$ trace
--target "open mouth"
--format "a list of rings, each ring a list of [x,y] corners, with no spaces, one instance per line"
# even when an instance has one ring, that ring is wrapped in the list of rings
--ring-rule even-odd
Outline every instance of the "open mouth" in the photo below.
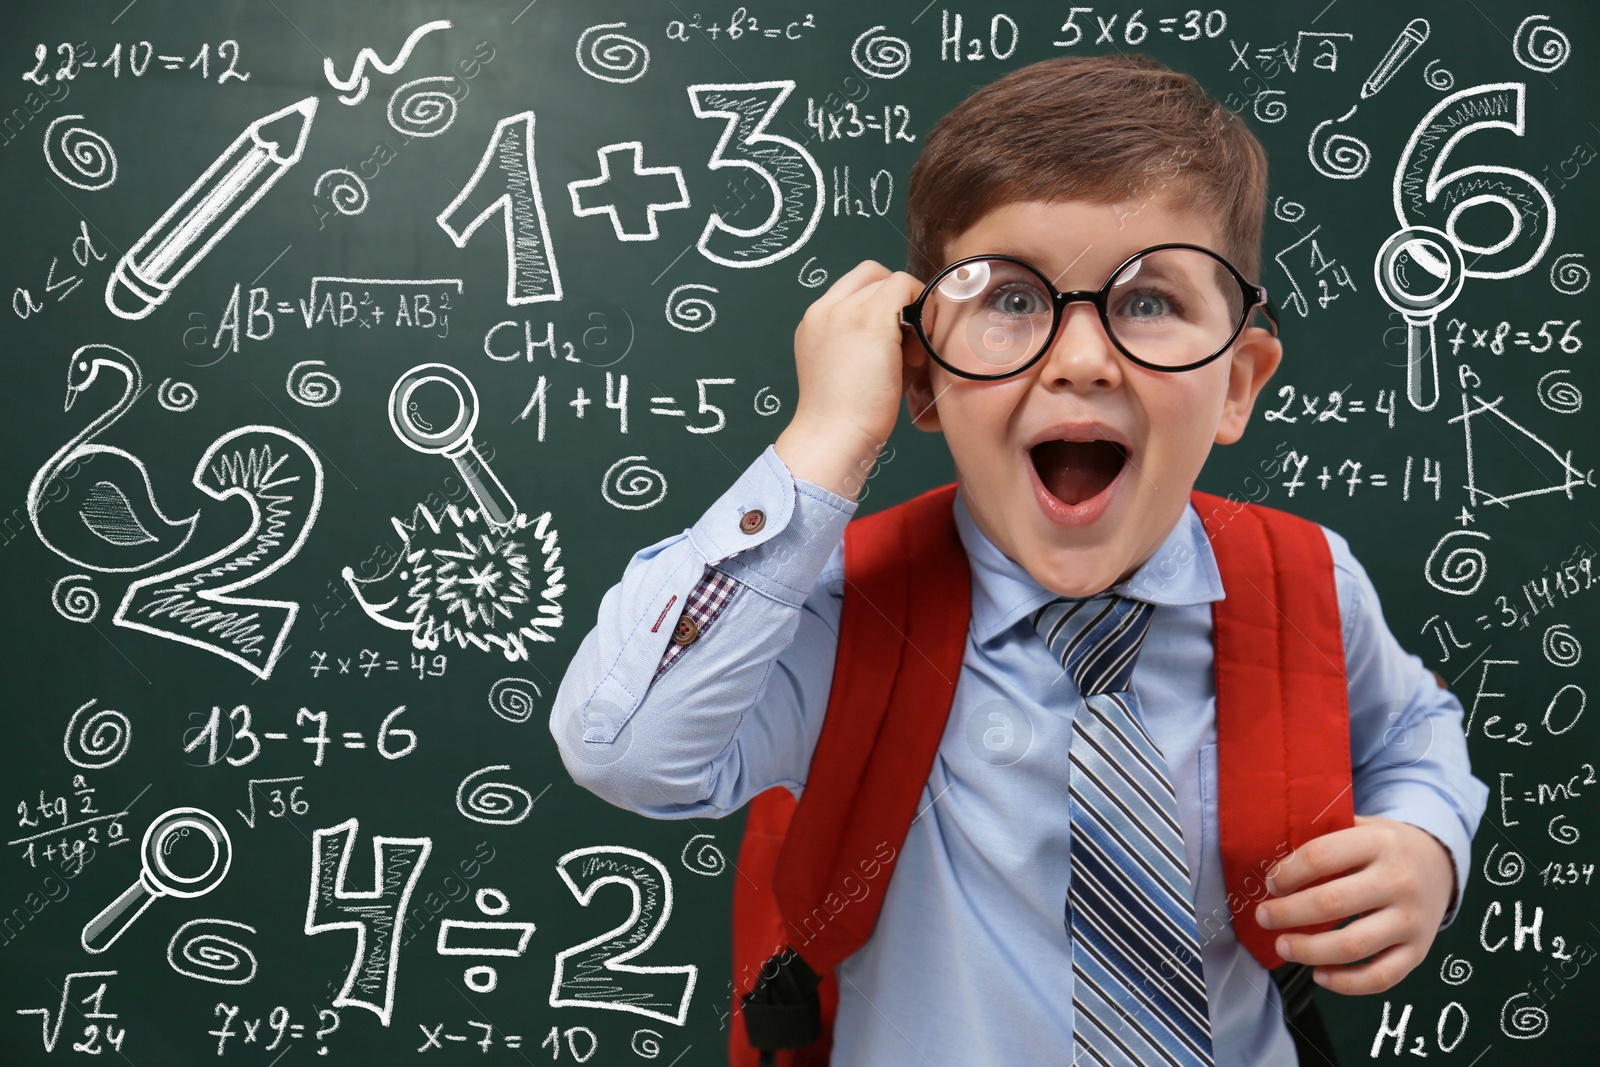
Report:
[[[1106,490],[1117,477],[1127,461],[1128,453],[1126,446],[1109,440],[1072,441],[1064,440],[1047,440],[1030,449],[1030,456],[1042,484],[1049,493],[1066,505],[1075,506],[1094,498]]]

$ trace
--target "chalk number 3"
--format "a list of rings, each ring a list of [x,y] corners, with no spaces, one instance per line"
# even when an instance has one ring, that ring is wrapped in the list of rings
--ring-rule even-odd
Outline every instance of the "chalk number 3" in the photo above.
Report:
[[[806,243],[819,222],[823,208],[823,176],[814,158],[797,141],[765,131],[796,84],[792,80],[753,83],[690,85],[687,89],[696,118],[726,119],[726,127],[708,163],[709,169],[742,168],[754,172],[768,185],[773,205],[766,218],[754,227],[742,228],[728,223],[716,212],[710,216],[696,246],[711,261],[733,268],[751,268],[766,265],[792,254]]]

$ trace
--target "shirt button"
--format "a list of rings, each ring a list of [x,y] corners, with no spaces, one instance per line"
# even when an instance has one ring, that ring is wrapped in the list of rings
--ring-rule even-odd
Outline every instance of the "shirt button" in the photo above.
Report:
[[[700,630],[699,625],[685,612],[680,617],[673,630],[671,639],[674,644],[681,646],[687,646],[698,638]]]
[[[741,518],[739,525],[742,532],[746,534],[755,534],[763,528],[765,523],[765,515],[761,509],[752,509],[745,512]]]

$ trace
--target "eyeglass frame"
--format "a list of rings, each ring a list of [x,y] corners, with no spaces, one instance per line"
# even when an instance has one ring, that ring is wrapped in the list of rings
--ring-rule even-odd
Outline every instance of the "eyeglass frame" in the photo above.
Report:
[[[1106,335],[1121,354],[1136,364],[1151,370],[1174,373],[1196,369],[1213,361],[1229,349],[1247,326],[1255,309],[1260,308],[1270,324],[1271,336],[1278,337],[1278,320],[1269,303],[1266,287],[1250,283],[1232,263],[1214,250],[1190,243],[1172,242],[1152,246],[1131,254],[1108,274],[1107,279],[1098,290],[1059,291],[1037,266],[1019,257],[1003,254],[982,254],[966,257],[944,266],[925,287],[917,300],[901,309],[901,325],[911,327],[930,356],[950,373],[969,380],[990,381],[1013,377],[1031,368],[1049,351],[1059,330],[1067,305],[1088,301],[1095,307]],[[1124,270],[1136,260],[1153,253],[1173,249],[1191,250],[1206,254],[1222,265],[1239,286],[1246,303],[1239,322],[1227,340],[1211,355],[1184,365],[1168,366],[1153,363],[1134,354],[1120,340],[1110,322],[1107,305],[1112,287]],[[939,355],[923,329],[922,309],[935,287],[948,273],[968,263],[995,260],[1018,264],[1042,280],[1052,299],[1053,320],[1049,333],[1037,352],[1019,367],[996,374],[977,374],[954,367]]]

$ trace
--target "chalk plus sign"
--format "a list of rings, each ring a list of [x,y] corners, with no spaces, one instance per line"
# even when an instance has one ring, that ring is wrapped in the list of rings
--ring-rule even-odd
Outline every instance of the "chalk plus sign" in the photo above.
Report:
[[[618,241],[648,241],[658,239],[656,215],[661,211],[687,208],[691,205],[680,168],[674,166],[648,167],[642,166],[642,143],[636,141],[605,146],[597,151],[601,171],[599,177],[568,183],[574,216],[608,214]],[[627,195],[630,185],[640,186],[645,216],[642,229],[625,227],[618,201],[634,199]],[[619,171],[621,190],[615,186],[606,192],[584,192],[612,184],[614,159]],[[652,195],[669,196],[668,185],[675,194],[671,199],[653,200]],[[622,158],[631,150],[631,159]],[[637,210],[628,207],[631,216]]]

